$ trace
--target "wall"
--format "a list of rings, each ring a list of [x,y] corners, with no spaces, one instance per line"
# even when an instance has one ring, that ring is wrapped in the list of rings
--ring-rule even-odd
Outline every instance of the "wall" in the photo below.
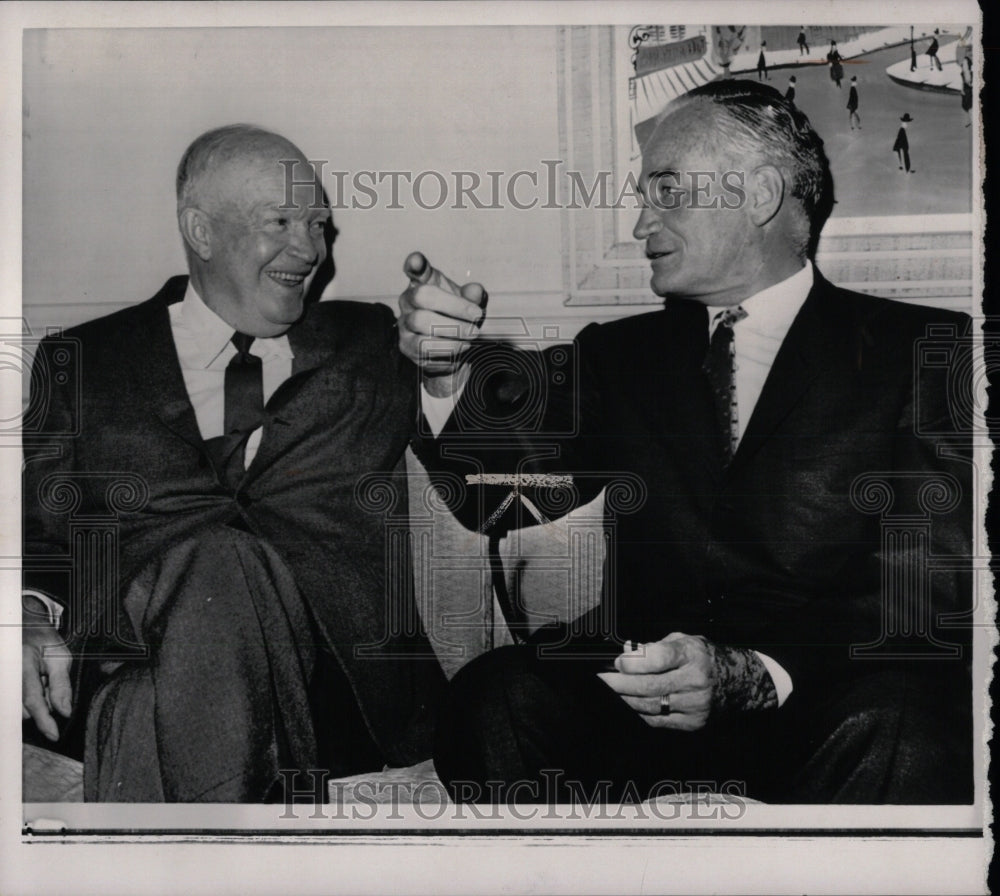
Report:
[[[199,132],[226,121],[253,121],[287,134],[324,167],[340,230],[335,256],[338,272],[329,294],[393,303],[404,282],[399,266],[408,252],[419,247],[457,280],[479,279],[492,294],[487,332],[517,335],[526,317],[535,337],[556,321],[559,339],[569,337],[588,321],[643,311],[650,300],[647,264],[631,235],[634,214],[588,208],[572,211],[541,207],[565,187],[565,170],[624,174],[615,135],[627,132],[626,103],[620,96],[630,70],[622,28],[510,27],[359,27],[28,30],[24,39],[23,306],[32,330],[71,325],[145,298],[184,264],[174,219],[173,170],[184,148]],[[875,237],[855,237],[856,221],[832,220],[821,248],[824,271],[836,281],[897,298],[969,309],[973,291],[971,222],[964,216],[926,216],[884,219]],[[493,207],[482,209],[458,193],[458,177],[480,180],[474,198]],[[369,183],[382,175],[375,202],[354,180]],[[402,174],[423,178],[418,196]],[[392,172],[399,172],[399,197],[394,203]],[[513,206],[516,198],[537,206],[526,210]],[[499,187],[500,203],[493,202],[492,183]],[[553,176],[553,159],[566,164]],[[864,218],[866,235],[877,223]],[[924,105],[941,97],[920,96]]]
[[[434,211],[418,207],[400,180],[402,209],[390,209],[390,181],[383,182],[376,208],[337,210],[336,295],[392,301],[405,284],[400,268],[407,253],[421,248],[443,269],[464,280],[467,273],[489,285],[495,313],[502,314],[506,295],[520,305],[534,294],[554,294],[561,289],[560,213],[556,210],[484,209],[455,209],[453,171],[474,171],[488,184],[487,172],[542,171],[540,159],[558,159],[557,28],[274,28],[70,30],[27,30],[24,43],[23,306],[31,328],[67,326],[150,296],[168,276],[184,268],[174,215],[173,176],[177,161],[189,141],[207,128],[234,121],[251,121],[286,134],[312,158],[328,160],[325,171],[362,171],[439,171],[450,181],[448,204]],[[420,197],[426,206],[437,201],[436,178],[425,178]],[[486,186],[477,193],[490,203]],[[354,191],[360,205],[369,199]]]

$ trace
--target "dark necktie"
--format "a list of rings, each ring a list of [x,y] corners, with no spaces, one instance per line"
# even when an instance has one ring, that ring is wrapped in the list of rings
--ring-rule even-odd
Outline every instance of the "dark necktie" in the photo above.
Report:
[[[703,365],[712,389],[718,428],[725,447],[725,460],[726,466],[732,460],[739,442],[738,412],[735,379],[735,364],[734,325],[747,316],[747,312],[740,306],[722,311],[717,317],[717,321]]]
[[[248,435],[262,424],[264,410],[262,363],[261,358],[248,352],[255,337],[236,331],[231,340],[238,352],[231,360],[225,371],[224,402],[224,435],[228,437],[238,433]]]
[[[249,349],[255,337],[236,331],[231,340],[238,351],[226,368],[224,386],[224,431],[221,438],[211,440],[222,477],[229,486],[235,489],[243,475],[245,447],[250,435],[263,424],[264,414],[262,360],[257,356],[249,353]]]

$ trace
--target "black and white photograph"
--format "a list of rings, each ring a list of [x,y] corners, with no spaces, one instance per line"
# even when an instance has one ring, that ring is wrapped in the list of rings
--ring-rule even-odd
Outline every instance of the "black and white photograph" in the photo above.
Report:
[[[992,846],[988,775],[995,604],[986,523],[991,477],[986,378],[996,342],[984,302],[983,24],[977,3],[773,3],[12,3],[0,14],[5,70],[2,418],[4,707],[2,892],[506,892],[985,893]]]

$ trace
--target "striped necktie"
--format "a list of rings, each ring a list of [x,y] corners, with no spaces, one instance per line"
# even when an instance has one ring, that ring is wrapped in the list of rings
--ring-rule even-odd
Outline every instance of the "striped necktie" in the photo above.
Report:
[[[739,443],[739,426],[735,376],[734,325],[748,315],[742,307],[738,306],[721,311],[716,317],[716,324],[702,368],[708,378],[713,394],[718,430],[723,441],[726,467],[732,459]]]

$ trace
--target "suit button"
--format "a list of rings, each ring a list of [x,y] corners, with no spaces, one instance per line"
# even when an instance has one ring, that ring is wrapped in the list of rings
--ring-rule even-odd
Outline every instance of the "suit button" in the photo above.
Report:
[[[236,495],[236,501],[241,507],[246,508],[250,506],[253,502],[249,495],[241,492]]]

